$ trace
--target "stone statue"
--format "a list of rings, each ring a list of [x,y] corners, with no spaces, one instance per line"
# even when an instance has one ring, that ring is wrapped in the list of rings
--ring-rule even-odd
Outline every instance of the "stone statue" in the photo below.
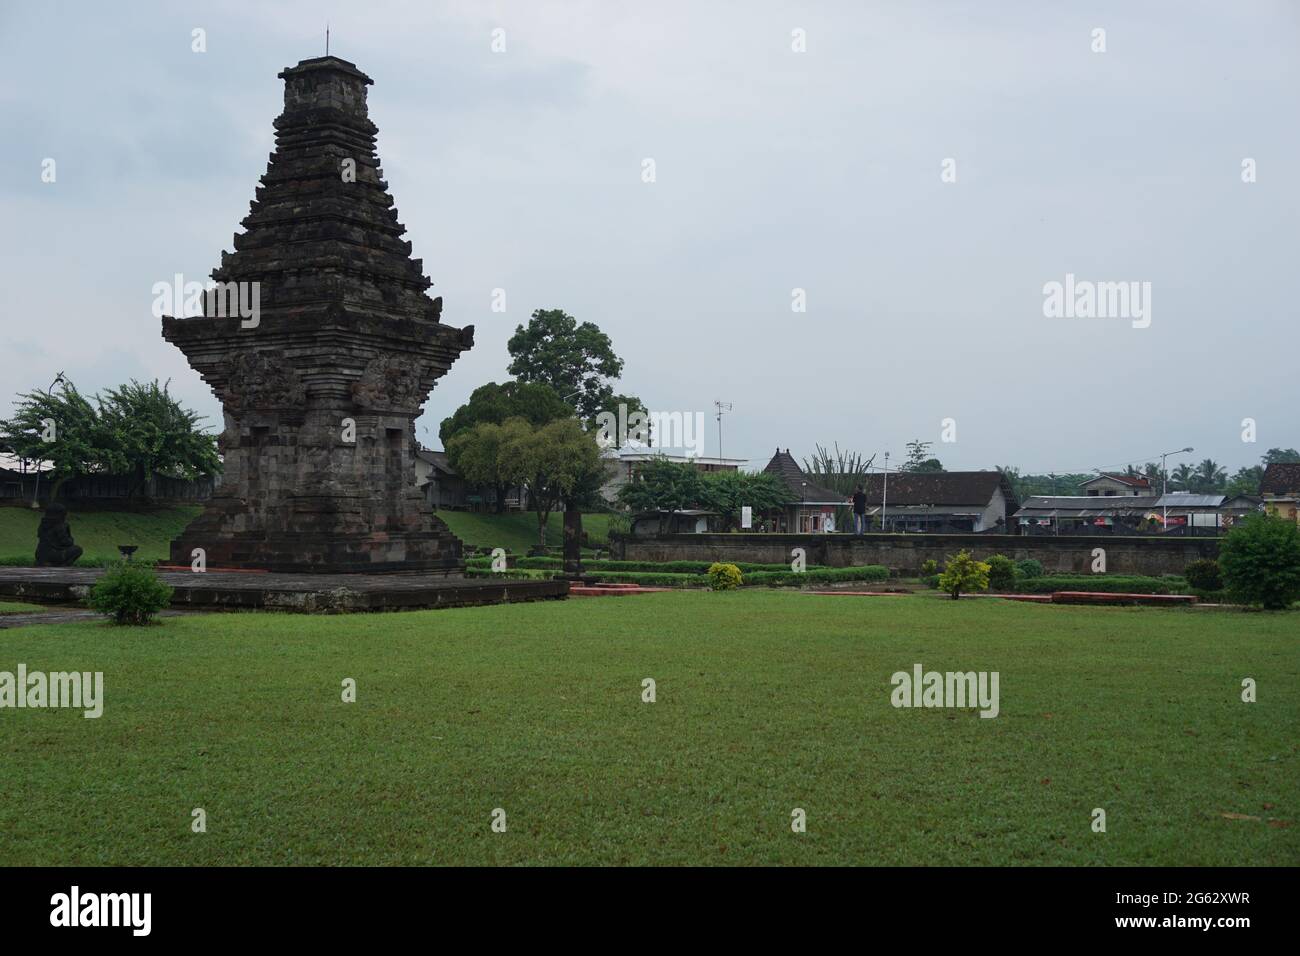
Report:
[[[64,505],[52,502],[47,509],[38,526],[38,542],[35,555],[37,566],[71,566],[83,553],[83,549],[75,543],[67,521],[67,510]]]

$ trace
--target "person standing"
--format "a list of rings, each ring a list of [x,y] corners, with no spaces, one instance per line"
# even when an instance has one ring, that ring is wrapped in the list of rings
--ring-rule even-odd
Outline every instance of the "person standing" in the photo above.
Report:
[[[864,534],[867,520],[866,511],[867,498],[863,487],[860,483],[852,497],[855,534],[860,535]]]

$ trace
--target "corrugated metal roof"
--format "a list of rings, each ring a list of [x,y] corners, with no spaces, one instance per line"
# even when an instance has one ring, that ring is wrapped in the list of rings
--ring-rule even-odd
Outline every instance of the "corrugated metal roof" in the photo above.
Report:
[[[1179,492],[1163,495],[1156,501],[1155,506],[1159,508],[1168,507],[1216,508],[1224,502],[1225,496],[1218,494],[1199,494]]]

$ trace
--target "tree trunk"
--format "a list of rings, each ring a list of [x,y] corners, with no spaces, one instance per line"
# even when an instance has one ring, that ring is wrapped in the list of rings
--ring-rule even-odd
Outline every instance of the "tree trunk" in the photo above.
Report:
[[[134,500],[136,493],[146,480],[143,465],[137,464],[133,470],[132,481],[128,488],[127,502],[129,503]]]

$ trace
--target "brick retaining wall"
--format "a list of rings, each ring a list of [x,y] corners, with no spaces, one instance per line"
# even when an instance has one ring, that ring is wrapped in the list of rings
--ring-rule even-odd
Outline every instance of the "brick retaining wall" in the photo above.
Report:
[[[640,561],[664,561],[683,560],[789,564],[793,548],[804,547],[807,563],[838,567],[884,565],[897,572],[916,574],[928,558],[939,562],[965,548],[981,559],[997,553],[1016,560],[1037,559],[1047,572],[1091,573],[1094,548],[1104,548],[1108,574],[1180,574],[1191,561],[1218,557],[1219,539],[1190,537],[1184,538],[1068,536],[1064,537],[968,534],[828,534],[817,535],[732,533],[728,534],[686,534],[620,539],[611,536],[611,551],[618,559]]]

